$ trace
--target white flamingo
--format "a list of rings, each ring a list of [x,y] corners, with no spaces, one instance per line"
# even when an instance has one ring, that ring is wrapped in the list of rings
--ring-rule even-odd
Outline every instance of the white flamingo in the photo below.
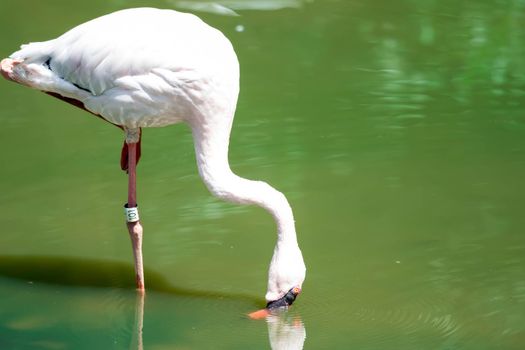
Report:
[[[45,92],[81,107],[125,130],[125,141],[122,156],[123,168],[128,170],[129,180],[127,210],[127,224],[132,243],[135,263],[137,290],[144,291],[142,252],[142,231],[136,206],[135,168],[140,154],[140,135],[142,127],[160,127],[185,121],[192,130],[199,174],[212,194],[221,199],[241,204],[255,204],[267,210],[273,217],[277,225],[277,240],[269,269],[266,300],[270,303],[290,296],[290,291],[300,292],[305,276],[305,266],[297,241],[292,210],[285,196],[265,182],[248,180],[238,176],[231,171],[228,161],[228,145],[239,89],[239,67],[236,55],[229,40],[219,31],[209,26],[194,15],[174,11],[149,8],[138,8],[118,11],[89,21],[70,30],[56,39],[24,45],[9,57],[1,61],[1,73],[7,79]]]

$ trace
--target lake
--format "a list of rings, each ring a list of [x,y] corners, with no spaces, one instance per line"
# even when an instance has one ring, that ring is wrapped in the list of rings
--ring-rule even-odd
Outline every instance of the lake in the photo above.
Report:
[[[44,94],[1,80],[0,85],[0,165],[0,207],[2,227],[0,238],[0,348],[5,349],[401,349],[522,349],[525,342],[525,85],[525,0],[461,1],[409,0],[395,1],[311,0],[179,1],[3,1],[0,16],[1,57],[6,57],[23,43],[51,39],[82,22],[119,9],[146,5],[192,12],[220,30],[232,41],[241,63],[241,91],[231,138],[230,160],[233,171],[244,177],[265,180],[287,195],[295,214],[298,236],[308,270],[302,293],[291,309],[276,313],[263,320],[250,320],[246,314],[264,306],[267,270],[275,242],[275,223],[264,210],[221,202],[210,195],[197,174],[190,130],[185,124],[144,131],[142,160],[138,168],[138,194],[144,231],[146,298],[135,293],[132,256],[122,208],[126,200],[127,176],[118,168],[123,132],[80,110]]]

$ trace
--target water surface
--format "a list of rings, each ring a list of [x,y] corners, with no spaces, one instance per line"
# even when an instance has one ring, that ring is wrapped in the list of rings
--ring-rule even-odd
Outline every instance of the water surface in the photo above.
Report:
[[[232,168],[243,177],[265,180],[287,194],[295,212],[299,238],[308,269],[303,295],[292,309],[259,322],[246,319],[245,314],[263,305],[267,269],[276,235],[273,221],[263,210],[220,202],[209,195],[197,175],[189,129],[182,125],[145,131],[139,175],[139,201],[145,230],[144,253],[148,290],[145,300],[138,299],[133,288],[132,256],[121,209],[126,197],[126,175],[117,167],[122,137],[120,130],[43,94],[2,81],[0,120],[0,209],[3,229],[0,238],[0,347],[8,349],[194,349],[299,348],[392,349],[522,349],[525,339],[525,238],[523,234],[525,195],[525,64],[525,1],[494,1],[217,1],[234,14],[203,1],[93,1],[80,3],[3,0],[0,16],[1,56],[9,55],[20,43],[50,39],[81,22],[124,7],[143,5],[191,9],[231,38],[241,63],[241,93],[230,146]]]

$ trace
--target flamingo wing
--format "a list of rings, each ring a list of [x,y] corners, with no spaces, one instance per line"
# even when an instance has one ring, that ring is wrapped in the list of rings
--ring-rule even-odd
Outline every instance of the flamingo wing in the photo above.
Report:
[[[130,128],[153,126],[162,126],[186,120],[206,107],[202,93],[217,90],[217,86],[233,78],[226,75],[239,69],[231,64],[231,57],[235,55],[228,40],[217,30],[209,26],[193,15],[174,11],[149,8],[139,8],[119,11],[95,19],[80,25],[53,40],[25,45],[10,57],[22,61],[33,76],[32,87],[80,101],[86,109],[115,124]]]

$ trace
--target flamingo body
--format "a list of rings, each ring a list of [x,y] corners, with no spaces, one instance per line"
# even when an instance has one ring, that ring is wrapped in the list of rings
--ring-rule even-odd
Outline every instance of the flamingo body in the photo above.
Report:
[[[120,11],[94,19],[78,26],[53,40],[25,45],[10,57],[16,60],[24,60],[28,84],[41,90],[55,92],[81,101],[88,110],[103,117],[112,123],[129,128],[163,126],[200,117],[204,114],[213,115],[208,109],[219,109],[234,110],[238,93],[239,70],[237,58],[229,41],[217,30],[209,26],[194,15],[174,11],[149,8],[138,8]]]
[[[128,203],[136,206],[135,182],[136,150],[142,127],[159,127],[181,122],[189,123],[192,131],[199,173],[210,192],[219,198],[241,204],[255,204],[267,210],[276,221],[278,237],[269,269],[267,301],[274,301],[285,296],[293,287],[300,289],[305,277],[305,268],[301,252],[298,247],[292,210],[285,196],[266,183],[242,178],[232,172],[228,162],[228,145],[239,89],[239,64],[231,43],[221,32],[209,26],[194,15],[150,8],[139,8],[119,11],[91,20],[72,29],[56,39],[24,45],[1,63],[1,73],[7,79],[63,98],[123,128],[126,133],[126,141],[133,154],[130,158],[130,179]],[[139,223],[127,223],[133,243],[136,269],[142,271],[142,228]],[[137,271],[137,286],[143,288],[143,278]]]

